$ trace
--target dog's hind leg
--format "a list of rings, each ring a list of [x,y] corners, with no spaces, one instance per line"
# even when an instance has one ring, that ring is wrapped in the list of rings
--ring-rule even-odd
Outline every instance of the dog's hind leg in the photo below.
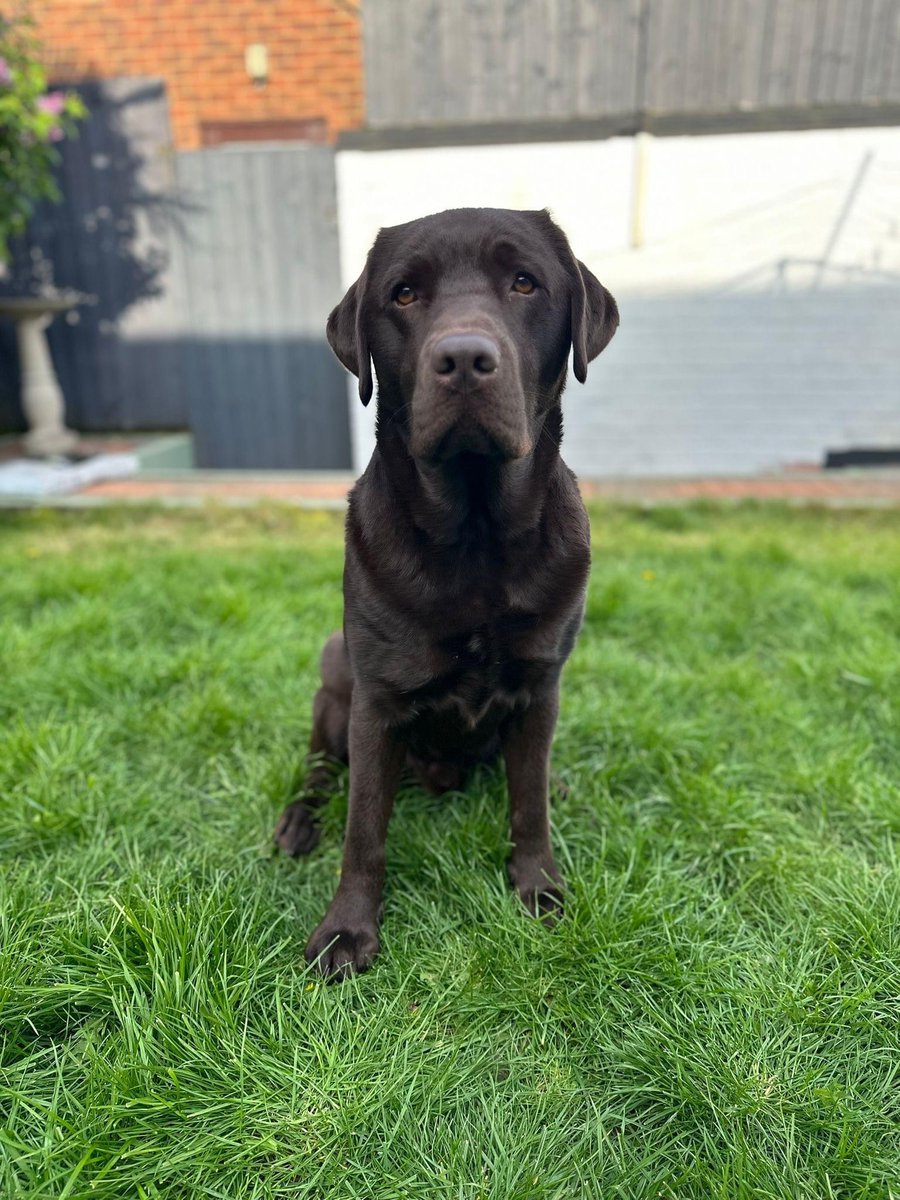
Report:
[[[308,854],[318,844],[320,832],[314,811],[325,803],[333,787],[336,767],[348,762],[348,732],[353,679],[342,636],[339,632],[332,635],[326,643],[321,658],[322,685],[316,693],[313,704],[313,725],[308,756],[309,770],[301,796],[284,809],[273,836],[279,847],[292,856]]]
[[[313,725],[309,753],[310,772],[304,789],[312,795],[326,798],[332,787],[335,765],[348,763],[348,741],[350,708],[353,685],[353,677],[341,632],[335,632],[328,640],[323,649],[320,662],[322,685],[315,695],[313,705]]]

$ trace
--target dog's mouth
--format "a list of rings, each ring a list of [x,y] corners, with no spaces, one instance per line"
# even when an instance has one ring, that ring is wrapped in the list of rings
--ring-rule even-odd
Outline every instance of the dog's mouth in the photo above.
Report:
[[[477,423],[469,421],[452,426],[440,437],[427,457],[433,462],[444,463],[465,454],[497,460],[508,460],[522,457],[525,452],[518,447],[509,444],[509,440],[490,431]]]
[[[515,410],[481,414],[468,408],[465,412],[447,413],[443,406],[429,406],[431,419],[413,418],[410,442],[410,451],[414,457],[430,463],[447,463],[463,455],[500,462],[520,459],[531,453],[532,445],[527,421],[523,412]]]

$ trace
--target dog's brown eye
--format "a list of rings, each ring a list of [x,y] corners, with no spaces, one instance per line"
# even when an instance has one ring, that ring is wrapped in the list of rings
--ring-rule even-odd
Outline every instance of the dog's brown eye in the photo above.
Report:
[[[521,294],[531,294],[535,289],[535,282],[530,276],[524,273],[519,273],[515,278],[513,285],[513,290]]]
[[[417,296],[413,289],[406,284],[396,290],[395,297],[396,302],[401,306],[407,306],[416,300]]]

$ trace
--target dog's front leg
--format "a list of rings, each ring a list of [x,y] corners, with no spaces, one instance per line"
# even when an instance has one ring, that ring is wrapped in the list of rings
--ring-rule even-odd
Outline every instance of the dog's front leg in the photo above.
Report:
[[[349,732],[349,754],[350,772],[349,805],[340,882],[327,913],[309,940],[305,958],[330,980],[341,980],[367,968],[379,950],[378,925],[380,921],[385,864],[385,844],[388,824],[404,759],[404,748],[396,733],[388,728],[358,687],[352,697]]]
[[[509,876],[527,909],[533,914],[551,919],[562,914],[562,881],[554,860],[550,839],[548,804],[549,798],[550,751],[558,713],[558,683],[549,689],[534,696],[526,711],[512,717],[503,731],[502,743],[507,775],[513,848],[508,868]]]

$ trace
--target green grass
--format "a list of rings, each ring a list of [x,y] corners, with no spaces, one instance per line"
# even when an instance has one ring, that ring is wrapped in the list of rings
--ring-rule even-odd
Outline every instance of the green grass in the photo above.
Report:
[[[340,987],[321,986],[306,971],[301,952],[336,883],[346,790],[326,808],[323,844],[308,861],[273,857],[269,834],[294,785],[308,730],[319,646],[340,620],[341,519],[286,510],[5,514],[0,522],[0,1194],[5,1197],[542,1198],[882,1198],[900,1195],[900,721],[900,519],[896,513],[829,513],[753,507],[595,511],[595,565],[584,632],[566,672],[554,765],[570,789],[553,803],[553,840],[569,885],[567,918],[552,932],[525,917],[506,885],[507,830],[502,776],[485,770],[465,793],[437,801],[410,787],[399,799],[391,829],[382,956],[369,974]]]

